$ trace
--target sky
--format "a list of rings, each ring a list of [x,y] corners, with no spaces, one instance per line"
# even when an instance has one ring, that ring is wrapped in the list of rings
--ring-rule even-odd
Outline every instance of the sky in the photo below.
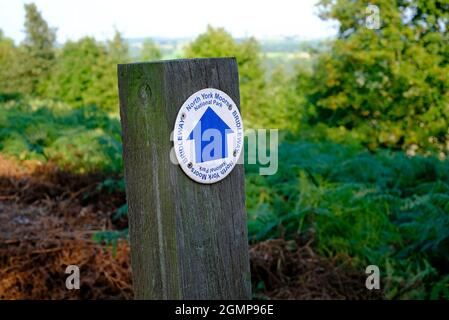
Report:
[[[13,38],[17,43],[23,39],[24,3],[34,2],[50,26],[57,28],[57,42],[64,42],[69,39],[74,40],[84,36],[93,36],[99,40],[109,39],[117,28],[127,38],[155,37],[172,38],[192,38],[205,31],[207,26],[223,27],[235,37],[255,36],[257,38],[266,38],[282,36],[298,36],[304,39],[318,39],[332,36],[336,34],[335,24],[323,21],[319,19],[315,5],[318,0],[228,0],[224,1],[206,0],[71,0],[0,0],[0,27],[6,36]]]

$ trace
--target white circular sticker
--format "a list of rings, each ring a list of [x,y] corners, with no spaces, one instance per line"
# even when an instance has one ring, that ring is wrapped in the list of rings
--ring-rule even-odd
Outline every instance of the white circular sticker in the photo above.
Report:
[[[240,113],[234,101],[224,92],[213,88],[207,88],[194,93],[184,102],[177,115],[174,128],[174,148],[177,159],[183,171],[192,179],[200,183],[209,184],[217,182],[225,178],[233,169],[240,156],[244,144],[243,125]]]

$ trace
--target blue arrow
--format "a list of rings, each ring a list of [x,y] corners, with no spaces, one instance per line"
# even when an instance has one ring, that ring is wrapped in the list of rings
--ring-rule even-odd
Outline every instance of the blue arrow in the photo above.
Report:
[[[196,163],[199,163],[213,160],[226,158],[228,153],[226,139],[227,134],[233,133],[229,126],[215,113],[211,107],[208,107],[189,135],[187,140],[194,140],[195,144],[195,159]]]

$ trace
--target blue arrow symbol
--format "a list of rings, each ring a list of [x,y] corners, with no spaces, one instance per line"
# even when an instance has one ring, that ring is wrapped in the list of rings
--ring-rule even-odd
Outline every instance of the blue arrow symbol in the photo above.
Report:
[[[196,163],[199,163],[213,160],[226,158],[228,153],[226,140],[227,134],[233,133],[229,126],[213,111],[211,107],[208,107],[192,131],[189,135],[187,140],[194,140],[195,150],[195,159]]]

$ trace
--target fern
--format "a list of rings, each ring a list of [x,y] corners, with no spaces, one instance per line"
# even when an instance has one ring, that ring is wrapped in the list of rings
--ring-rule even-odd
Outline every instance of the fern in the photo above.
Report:
[[[400,297],[427,298],[446,294],[443,283],[449,271],[437,261],[449,261],[449,163],[433,157],[408,157],[401,152],[381,151],[371,153],[356,145],[342,145],[327,141],[282,141],[279,151],[279,171],[276,175],[262,177],[257,174],[258,165],[247,165],[247,204],[249,215],[249,232],[251,242],[279,236],[294,237],[308,229],[314,229],[318,251],[326,255],[345,254],[351,256],[363,266],[374,263],[384,270],[391,268],[385,279],[391,283],[385,290],[387,297]],[[407,279],[405,287],[401,284]]]

